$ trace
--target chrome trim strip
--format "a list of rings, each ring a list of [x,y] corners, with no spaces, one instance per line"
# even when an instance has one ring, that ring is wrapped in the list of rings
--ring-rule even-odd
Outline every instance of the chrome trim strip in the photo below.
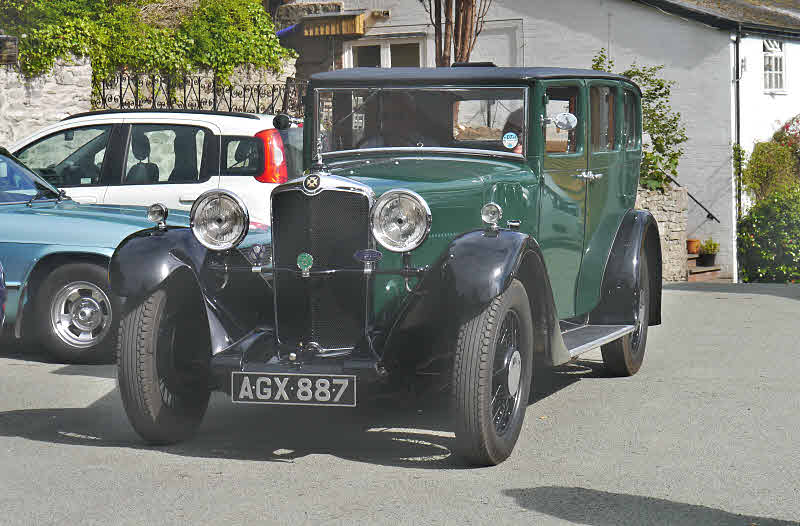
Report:
[[[38,199],[31,204],[42,203],[58,202],[61,201],[57,198],[53,198],[49,199]],[[30,201],[14,201],[10,202],[0,202],[0,205],[11,205],[26,204]]]
[[[459,154],[486,157],[496,157],[517,160],[524,160],[527,158],[522,154],[513,153],[494,150],[486,150],[463,148],[431,147],[380,147],[376,148],[368,148],[349,150],[341,150],[333,152],[323,152],[323,158],[328,158],[335,159],[339,157],[349,157],[363,153],[393,152],[410,153],[420,152],[427,153]]]
[[[569,351],[571,357],[575,357],[579,355],[631,333],[635,330],[635,325],[627,325],[601,338],[586,343]],[[590,324],[584,327],[591,327]]]

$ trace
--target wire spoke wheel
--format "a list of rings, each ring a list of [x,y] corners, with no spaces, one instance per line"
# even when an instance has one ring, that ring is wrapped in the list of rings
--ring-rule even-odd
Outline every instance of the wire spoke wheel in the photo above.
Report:
[[[514,311],[509,309],[502,323],[495,351],[494,367],[495,371],[492,378],[492,391],[494,395],[490,405],[493,422],[498,435],[502,435],[508,430],[514,411],[519,406],[520,394],[519,386],[522,369],[522,360],[519,350],[519,315]]]

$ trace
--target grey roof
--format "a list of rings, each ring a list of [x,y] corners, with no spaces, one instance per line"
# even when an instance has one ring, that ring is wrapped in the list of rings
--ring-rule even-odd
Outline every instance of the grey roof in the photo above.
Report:
[[[634,0],[640,3],[649,5],[704,22],[715,27],[735,29],[740,26],[746,31],[761,32],[789,36],[800,37],[800,3],[796,0]]]
[[[410,68],[400,67],[398,68],[352,68],[314,74],[311,79],[315,86],[347,85],[357,83],[404,85],[419,83],[452,84],[489,84],[494,85],[514,83],[518,84],[537,79],[576,78],[600,78],[633,82],[623,76],[595,70],[548,67],[460,67]]]

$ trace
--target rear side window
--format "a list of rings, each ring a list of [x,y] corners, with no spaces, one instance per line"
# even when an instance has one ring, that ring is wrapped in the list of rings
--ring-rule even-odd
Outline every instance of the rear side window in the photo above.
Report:
[[[238,175],[255,177],[261,175],[264,169],[264,147],[263,142],[260,138],[254,137],[248,137],[230,136],[223,138],[222,146],[223,172],[224,175]]]
[[[16,156],[37,173],[53,185],[60,187],[76,187],[100,184],[103,163],[111,129],[109,125],[76,128],[62,131],[46,137],[18,151]]]
[[[615,104],[616,98],[614,89],[606,86],[593,86],[590,92],[591,118],[591,143],[593,152],[601,152],[616,150],[615,139]]]
[[[175,125],[133,124],[131,129],[123,184],[158,184],[171,183],[175,184],[203,182],[208,179],[206,163],[205,161],[211,134],[205,129],[193,126]]]
[[[637,149],[639,145],[638,120],[637,109],[637,100],[635,94],[626,90],[624,94],[624,111],[623,134],[623,139],[626,149]]]

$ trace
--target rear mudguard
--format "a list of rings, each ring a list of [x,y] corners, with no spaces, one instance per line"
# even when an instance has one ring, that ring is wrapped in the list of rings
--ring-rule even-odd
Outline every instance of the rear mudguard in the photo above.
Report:
[[[476,316],[509,287],[513,279],[519,279],[525,287],[531,304],[535,331],[535,351],[544,352],[552,363],[562,363],[570,358],[561,338],[551,286],[539,245],[531,236],[511,230],[487,231],[481,230],[463,234],[454,239],[410,294],[405,299],[389,331],[384,348],[384,363],[391,368],[419,368],[436,357],[445,359],[453,353],[458,328],[463,322]],[[432,347],[437,349],[430,357]]]
[[[662,272],[662,254],[657,222],[649,212],[644,210],[629,210],[624,217],[618,229],[614,243],[605,267],[601,288],[601,302],[590,312],[589,323],[601,325],[635,324],[639,301],[639,277],[640,257],[646,257],[648,261],[650,288],[649,325],[659,325],[661,320]]]
[[[243,336],[271,313],[272,295],[270,289],[258,275],[249,273],[237,273],[236,279],[229,281],[224,269],[226,264],[233,266],[247,266],[244,259],[236,250],[223,254],[211,252],[199,243],[188,228],[169,228],[165,230],[148,229],[130,235],[119,245],[112,256],[109,268],[109,277],[112,291],[122,299],[123,315],[134,308],[155,291],[162,288],[172,287],[171,291],[182,296],[201,292],[204,301],[206,318],[212,345],[212,353],[216,354]],[[235,297],[242,301],[230,301]]]

